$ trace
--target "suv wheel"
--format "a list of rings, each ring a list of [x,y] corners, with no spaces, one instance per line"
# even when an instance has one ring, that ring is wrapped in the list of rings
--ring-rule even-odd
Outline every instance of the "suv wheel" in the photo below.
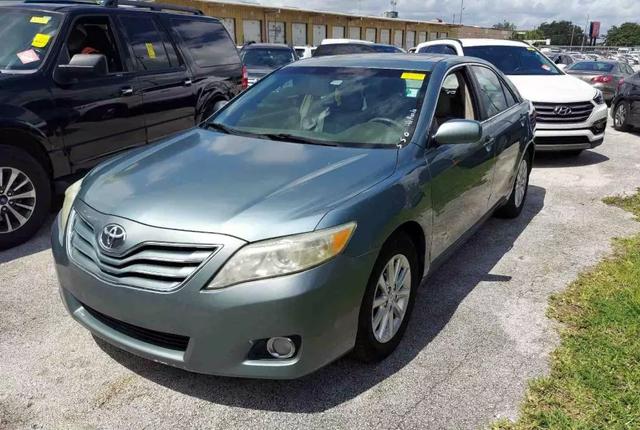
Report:
[[[616,130],[622,131],[626,131],[630,129],[629,122],[629,104],[625,101],[621,101],[616,105],[613,117],[613,125]]]
[[[353,353],[356,358],[368,362],[377,362],[385,358],[396,349],[406,329],[412,310],[415,299],[415,295],[420,278],[418,271],[418,256],[414,245],[407,235],[401,233],[391,238],[383,248],[375,264],[365,292],[360,311],[359,324],[355,347]]]
[[[47,173],[41,165],[35,159],[25,152],[15,148],[6,146],[0,146],[0,249],[6,249],[24,242],[33,236],[44,222],[50,210],[51,198],[51,188]]]
[[[518,167],[515,182],[508,200],[504,206],[500,207],[496,213],[496,216],[503,218],[515,218],[519,216],[524,206],[526,199],[528,188],[530,170],[529,165],[529,157],[525,154]]]

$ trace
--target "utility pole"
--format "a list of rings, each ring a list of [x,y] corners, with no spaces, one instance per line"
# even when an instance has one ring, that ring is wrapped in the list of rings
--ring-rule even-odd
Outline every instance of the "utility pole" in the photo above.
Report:
[[[462,20],[463,12],[464,6],[463,8],[464,2],[464,0],[461,0],[460,15],[459,14],[460,21],[460,25],[462,25]]]
[[[575,24],[572,23],[572,31],[571,35],[570,48],[572,48],[573,44],[575,28]]]
[[[589,19],[590,17],[588,14],[587,17],[585,25],[584,34],[582,39],[581,52],[585,51],[584,50],[585,41],[587,37]]]

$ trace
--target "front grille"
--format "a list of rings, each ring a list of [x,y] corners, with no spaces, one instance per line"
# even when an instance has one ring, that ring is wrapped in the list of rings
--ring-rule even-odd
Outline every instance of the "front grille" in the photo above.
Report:
[[[162,291],[167,291],[175,289],[188,279],[209,257],[219,249],[217,245],[203,246],[188,244],[164,243],[144,243],[124,254],[119,256],[108,255],[103,252],[98,244],[95,230],[92,225],[76,213],[71,218],[72,223],[69,233],[69,252],[71,257],[78,266],[92,274],[108,282],[132,287]]]
[[[589,139],[585,136],[556,136],[552,137],[535,137],[535,144],[541,145],[560,144],[577,144],[590,143]]]
[[[161,332],[144,328],[127,323],[103,314],[92,308],[86,305],[81,303],[85,310],[98,321],[111,328],[123,334],[146,343],[158,346],[163,348],[180,351],[186,351],[189,340],[189,337],[173,334]]]
[[[578,123],[586,121],[590,116],[594,106],[589,100],[585,102],[571,103],[533,103],[536,110],[538,123],[566,124],[569,123]],[[561,115],[555,112],[556,107],[563,107],[570,108],[571,112],[565,115]]]

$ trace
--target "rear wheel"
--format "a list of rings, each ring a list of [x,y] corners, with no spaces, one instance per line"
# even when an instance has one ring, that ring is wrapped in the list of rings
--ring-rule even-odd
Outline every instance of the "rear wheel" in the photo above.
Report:
[[[508,200],[505,205],[499,208],[496,213],[496,216],[504,218],[515,218],[519,216],[524,206],[528,190],[529,176],[530,171],[529,164],[529,158],[526,154],[519,164],[514,185]]]
[[[12,147],[0,145],[0,249],[6,249],[24,242],[33,236],[41,226],[49,213],[51,202],[51,188],[48,176],[44,168],[35,159],[25,152]]]
[[[353,353],[356,358],[368,362],[376,362],[384,359],[396,349],[406,329],[412,310],[415,299],[415,294],[420,278],[417,252],[413,243],[406,234],[399,233],[387,241],[376,262],[367,286],[361,306],[359,318],[359,324],[355,348]]]
[[[624,101],[620,101],[615,107],[613,118],[613,125],[616,130],[623,131],[628,131],[630,128],[629,119],[629,115],[630,111],[628,102]]]

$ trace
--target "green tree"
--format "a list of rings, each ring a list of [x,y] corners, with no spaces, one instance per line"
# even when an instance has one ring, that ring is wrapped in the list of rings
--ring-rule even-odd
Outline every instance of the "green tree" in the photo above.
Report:
[[[640,24],[630,22],[626,22],[619,26],[612,26],[608,31],[606,37],[606,45],[613,46],[633,46],[640,45]]]
[[[551,45],[581,45],[584,35],[583,29],[569,21],[555,21],[555,20],[550,23],[544,22],[539,26],[537,30],[541,31],[544,36],[543,38],[547,38],[551,39]]]
[[[514,23],[509,22],[505,20],[505,21],[493,25],[492,28],[500,30],[516,31],[516,24]]]

